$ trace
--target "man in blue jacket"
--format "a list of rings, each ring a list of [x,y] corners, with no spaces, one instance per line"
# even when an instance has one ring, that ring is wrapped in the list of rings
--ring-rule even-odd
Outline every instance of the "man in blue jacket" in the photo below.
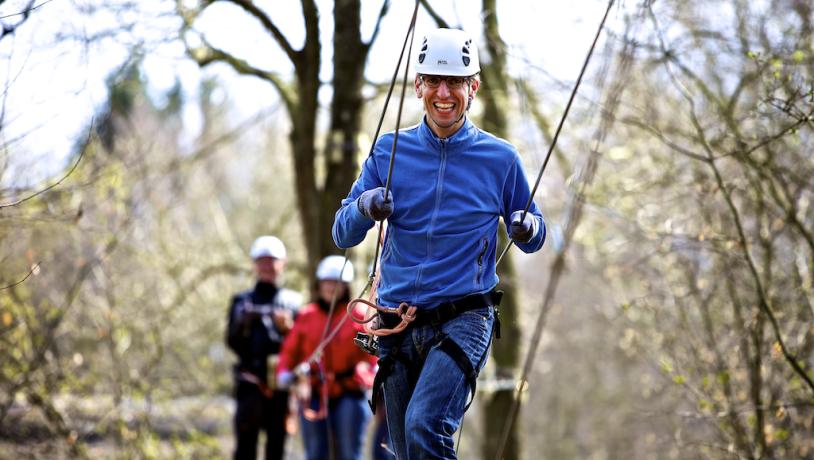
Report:
[[[379,338],[380,371],[376,378],[382,383],[393,450],[400,460],[432,458],[456,459],[453,436],[464,414],[478,373],[485,363],[496,319],[495,310],[500,297],[494,290],[498,280],[495,269],[498,221],[501,216],[509,224],[509,236],[524,253],[540,250],[545,238],[545,226],[540,210],[533,203],[527,214],[522,214],[531,193],[521,160],[513,145],[477,128],[466,115],[480,85],[478,50],[470,38],[461,30],[439,29],[426,35],[416,61],[415,92],[424,105],[425,116],[419,125],[399,131],[390,194],[384,196],[394,133],[383,134],[363,166],[362,171],[337,213],[333,229],[334,242],[342,249],[359,244],[376,221],[387,219],[389,223],[381,257],[381,275],[378,289],[379,303],[393,308],[404,302],[417,308],[416,318],[404,332]],[[393,315],[383,315],[384,326],[391,327],[401,320]]]

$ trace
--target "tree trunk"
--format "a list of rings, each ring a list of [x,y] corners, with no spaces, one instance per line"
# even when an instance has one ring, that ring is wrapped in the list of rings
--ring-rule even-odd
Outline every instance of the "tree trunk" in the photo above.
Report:
[[[330,128],[324,154],[326,176],[321,201],[321,234],[330,236],[334,216],[342,200],[347,194],[356,176],[359,159],[359,146],[357,140],[361,127],[361,117],[363,109],[361,91],[364,80],[364,70],[369,46],[362,42],[361,33],[360,0],[338,0],[335,5],[335,22],[334,39],[335,47],[342,50],[334,55],[333,88],[334,94],[331,106]],[[319,252],[319,257],[338,252],[330,237],[323,240]]]
[[[478,100],[484,105],[484,115],[482,125],[484,129],[500,137],[507,137],[507,118],[504,110],[508,105],[508,77],[506,73],[506,61],[496,15],[496,0],[483,0],[484,33],[485,42],[481,48],[481,54],[488,58],[487,63],[483,58],[481,64],[484,83],[480,88]],[[515,370],[518,364],[521,332],[518,322],[519,315],[518,292],[512,254],[508,252],[497,271],[501,281],[500,287],[504,292],[503,300],[500,308],[500,317],[502,325],[502,338],[493,342],[492,357],[495,368],[495,377],[499,379],[515,379]],[[514,393],[511,388],[497,390],[482,397],[484,433],[481,457],[490,460],[494,460],[506,418],[513,400]],[[509,460],[518,459],[521,449],[519,435],[519,418],[510,434],[502,457]],[[508,243],[504,231],[500,231],[498,253]]]

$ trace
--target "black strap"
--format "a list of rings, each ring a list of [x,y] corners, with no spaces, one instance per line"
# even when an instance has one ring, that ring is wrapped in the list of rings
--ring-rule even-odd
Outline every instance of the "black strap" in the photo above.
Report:
[[[504,292],[499,290],[493,290],[489,293],[491,298],[494,310],[494,314],[495,318],[493,329],[495,338],[500,339],[501,337],[501,328],[500,313],[499,308]]]
[[[455,300],[442,303],[436,307],[428,310],[419,310],[416,315],[413,325],[417,326],[430,324],[433,325],[440,325],[456,317],[463,312],[492,306],[497,307],[503,295],[502,291],[493,290],[485,293],[472,294]]]
[[[470,399],[467,403],[464,410],[466,411],[474,400],[475,396],[477,380],[479,373],[472,365],[466,354],[457,343],[447,336],[438,343],[437,349],[445,353],[457,364],[464,374],[467,383],[470,389],[471,395]]]
[[[356,368],[355,366],[339,372],[334,373],[334,378],[337,382],[338,381],[345,379],[354,377],[356,373]]]
[[[384,382],[392,372],[393,368],[397,361],[400,361],[409,367],[412,364],[408,356],[401,351],[400,348],[406,334],[400,334],[400,338],[385,356],[379,358],[378,363],[378,370],[374,378],[372,389],[371,398],[368,402],[373,414],[375,414],[378,397],[381,392]]]

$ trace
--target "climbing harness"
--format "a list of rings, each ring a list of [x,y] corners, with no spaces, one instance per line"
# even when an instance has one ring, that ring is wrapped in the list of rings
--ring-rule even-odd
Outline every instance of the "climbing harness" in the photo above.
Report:
[[[421,311],[414,315],[408,323],[417,326],[430,325],[438,327],[450,320],[467,311],[490,307],[494,309],[495,319],[488,342],[494,337],[500,337],[499,305],[503,295],[502,291],[494,290],[484,294],[473,294],[454,301],[444,302],[434,309]],[[406,338],[407,334],[402,334],[397,339],[388,353],[380,357],[378,362],[379,368],[374,380],[371,398],[369,402],[371,409],[375,415],[377,397],[381,390],[384,382],[392,372],[397,362],[401,362],[406,368],[413,381],[423,366],[423,362],[414,362],[400,350],[401,345]],[[466,405],[466,410],[475,398],[477,381],[479,370],[488,353],[488,346],[479,360],[478,365],[473,367],[467,355],[455,341],[446,335],[440,335],[427,349],[436,349],[445,353],[452,359],[464,374],[466,383],[470,390],[470,399]],[[364,302],[381,312],[403,315],[401,311],[403,305],[396,309],[384,307]],[[380,335],[391,335],[395,329],[386,329],[389,333]],[[382,317],[383,322],[393,321],[388,317]],[[405,323],[403,316],[400,325]],[[370,335],[368,340],[374,336]]]

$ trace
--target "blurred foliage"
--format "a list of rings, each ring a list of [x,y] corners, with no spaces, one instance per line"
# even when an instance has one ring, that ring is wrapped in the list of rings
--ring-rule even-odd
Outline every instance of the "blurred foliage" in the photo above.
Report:
[[[810,458],[814,453],[812,434],[814,390],[804,379],[814,377],[814,312],[811,281],[814,270],[814,222],[809,204],[814,197],[811,117],[814,112],[812,61],[811,7],[796,1],[711,3],[707,2],[656,2],[628,20],[640,23],[638,35],[616,38],[637,44],[637,71],[630,80],[614,138],[600,171],[601,181],[591,190],[592,225],[581,230],[591,260],[603,267],[606,279],[616,285],[627,326],[618,345],[630,357],[647,356],[659,373],[651,388],[659,391],[657,419],[678,419],[672,440],[685,457]]]
[[[214,436],[229,429],[223,399],[204,399],[191,406],[203,406],[181,416],[160,413],[165,405],[202,395],[227,395],[231,388],[230,357],[222,341],[230,293],[250,287],[253,276],[246,250],[256,234],[271,233],[294,239],[296,225],[289,225],[291,206],[286,155],[278,155],[274,127],[251,139],[225,122],[229,101],[214,102],[215,82],[205,82],[204,98],[198,103],[206,128],[191,148],[182,146],[178,134],[184,129],[177,89],[167,97],[168,106],[158,107],[148,99],[137,58],[110,78],[111,104],[98,118],[94,135],[85,140],[80,165],[63,185],[20,206],[6,208],[0,216],[0,242],[4,254],[16,255],[0,269],[0,285],[10,286],[36,261],[40,267],[24,282],[3,290],[0,296],[0,345],[5,359],[0,360],[0,422],[4,426],[28,423],[32,410],[43,414],[43,423],[65,443],[66,456],[85,456],[96,438],[115,439],[117,456],[124,458],[186,458],[221,457]],[[292,270],[287,282],[295,288],[303,288],[304,280],[295,269],[302,254],[292,249]],[[218,424],[194,416],[216,401]],[[270,193],[278,196],[273,201],[257,199]],[[178,426],[166,425],[167,417],[174,418]]]

